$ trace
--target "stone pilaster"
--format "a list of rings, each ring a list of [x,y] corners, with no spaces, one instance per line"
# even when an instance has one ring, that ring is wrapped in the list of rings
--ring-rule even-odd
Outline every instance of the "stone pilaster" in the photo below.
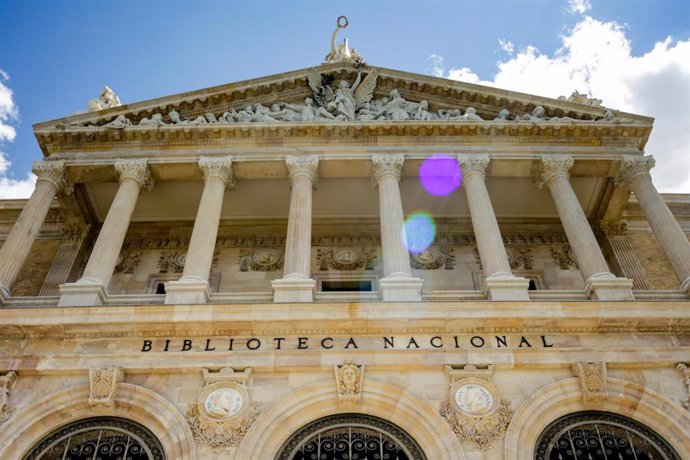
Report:
[[[315,286],[315,281],[310,278],[312,219],[312,190],[317,180],[318,157],[314,156],[306,157],[287,157],[286,162],[292,187],[287,232],[284,269],[284,277],[271,283],[274,290],[274,302],[313,302],[313,293]]]
[[[0,305],[10,294],[10,290],[28,256],[32,246],[38,234],[56,194],[66,186],[64,161],[36,161],[32,169],[37,178],[35,189],[8,235],[0,250]]]
[[[379,190],[379,206],[384,273],[384,277],[379,281],[384,301],[421,301],[421,291],[423,283],[421,279],[412,277],[408,251],[404,242],[404,219],[399,186],[404,159],[404,155],[373,155],[373,181]]]
[[[690,244],[682,229],[652,182],[649,171],[655,164],[653,157],[649,156],[638,157],[625,155],[623,158],[618,182],[624,182],[628,184],[634,193],[647,220],[654,234],[668,258],[681,284],[681,289],[690,294]]]
[[[585,283],[585,289],[594,300],[633,300],[632,287],[632,281],[625,278],[617,278],[611,273],[589,223],[569,182],[569,171],[573,164],[573,158],[565,155],[542,156],[540,173],[537,179],[537,186],[541,187],[545,184],[549,189],[554,200],[563,227]]]
[[[198,164],[204,175],[205,180],[204,187],[187,253],[182,277],[177,281],[166,283],[166,304],[191,304],[206,303],[210,295],[210,287],[208,281],[212,265],[225,188],[234,188],[232,173],[232,157],[216,158],[207,158],[201,157]]]
[[[88,227],[68,228],[63,231],[63,238],[57,253],[51,264],[50,268],[38,295],[40,296],[52,296],[59,295],[59,286],[67,282],[71,273],[75,268],[75,262],[83,248],[89,231]]]
[[[457,159],[462,171],[463,185],[467,196],[475,238],[485,276],[485,282],[484,289],[486,297],[491,300],[529,300],[528,290],[529,280],[513,276],[506,251],[495,215],[485,183],[485,170],[490,160],[488,155],[458,155]]]
[[[115,164],[115,169],[119,175],[120,185],[91,253],[81,279],[74,283],[60,285],[61,297],[58,306],[79,306],[98,305],[102,304],[107,294],[107,287],[110,281],[129,226],[130,220],[138,199],[141,189],[151,190],[153,186],[146,159],[118,160]]]
[[[603,220],[600,224],[601,233],[603,234],[604,244],[609,255],[609,259],[618,273],[633,281],[633,289],[640,290],[647,290],[651,289],[646,273],[640,262],[630,241],[626,234],[627,228],[627,221],[612,222]]]

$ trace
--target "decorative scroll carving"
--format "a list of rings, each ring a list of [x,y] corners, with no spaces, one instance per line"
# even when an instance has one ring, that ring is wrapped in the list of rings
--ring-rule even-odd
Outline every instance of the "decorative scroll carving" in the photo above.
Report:
[[[577,268],[577,264],[574,257],[574,253],[569,245],[565,245],[561,246],[556,246],[551,248],[551,254],[553,258],[555,263],[563,270],[567,270],[573,267]]]
[[[89,404],[92,406],[102,405],[110,407],[114,406],[114,400],[118,385],[118,383],[124,380],[124,370],[118,366],[111,368],[95,368],[89,370],[90,390]]]
[[[354,364],[352,360],[348,359],[344,364],[334,366],[336,388],[338,395],[338,401],[339,405],[355,404],[360,402],[364,375],[364,365],[360,365]]]
[[[507,247],[508,258],[511,269],[521,269],[530,270],[534,268],[534,258],[531,252],[531,248],[527,247]]]
[[[397,181],[400,181],[402,168],[405,160],[403,155],[374,155],[372,159],[373,165],[373,181],[376,186],[380,180],[384,175],[393,175]]]
[[[241,441],[260,413],[260,404],[251,402],[247,386],[252,373],[251,367],[238,372],[231,368],[227,367],[217,371],[203,370],[205,385],[200,394],[197,403],[189,405],[187,413],[187,420],[192,430],[194,437],[205,445],[212,453],[220,453]]]
[[[680,363],[676,365],[676,369],[681,375],[683,377],[687,392],[687,396],[680,400],[680,404],[686,409],[690,410],[690,369],[686,363]]]
[[[9,419],[13,414],[14,410],[9,407],[9,393],[16,381],[17,375],[14,371],[10,371],[5,374],[0,376],[0,425]]]
[[[91,112],[92,111],[104,110],[107,109],[121,106],[120,100],[116,94],[107,86],[105,86],[98,98],[89,100],[87,104],[87,111]]]
[[[117,264],[114,270],[114,273],[132,274],[138,267],[140,263],[141,252],[137,251],[124,250],[118,257]]]
[[[618,186],[625,184],[629,185],[635,178],[641,175],[649,175],[649,171],[655,166],[655,159],[651,156],[640,156],[624,155],[622,158],[620,169],[614,183]]]
[[[65,164],[64,160],[54,160],[49,161],[34,161],[32,165],[32,171],[37,177],[37,181],[46,181],[52,183],[55,187],[57,191],[66,194],[70,194],[72,191],[72,187],[69,183],[65,175]]]
[[[604,400],[608,397],[607,390],[607,371],[605,362],[574,362],[571,367],[571,371],[574,376],[578,378],[583,396],[583,401],[599,401]]]
[[[170,273],[181,274],[183,271],[186,260],[186,253],[178,252],[165,252],[159,257],[158,264],[159,273],[162,274]]]
[[[473,173],[477,173],[484,177],[486,168],[490,161],[489,155],[473,155],[461,154],[457,156],[457,160],[461,168],[463,177]]]
[[[153,183],[148,166],[148,159],[136,159],[134,160],[117,160],[114,165],[115,169],[118,172],[121,183],[125,179],[131,179],[137,182],[144,190],[151,191],[153,188]]]
[[[561,176],[569,178],[569,170],[573,167],[574,161],[572,157],[564,155],[545,155],[541,157],[540,168],[535,179],[535,185],[539,188],[541,188],[556,177]]]
[[[503,401],[497,389],[492,381],[493,365],[482,368],[472,365],[466,365],[460,368],[445,366],[445,371],[451,379],[449,395],[447,400],[441,403],[439,413],[443,417],[460,440],[471,443],[475,448],[483,452],[487,451],[503,436],[512,417],[512,412],[509,401]]]
[[[201,157],[198,162],[199,167],[203,173],[205,178],[213,177],[217,177],[222,180],[226,188],[233,189],[235,185],[232,173],[232,157]]]
[[[282,269],[284,261],[282,250],[273,249],[267,248],[269,249],[261,249],[241,250],[239,258],[240,271],[244,272],[249,271],[262,271],[266,272],[275,271]]]
[[[318,177],[318,164],[319,160],[317,156],[298,157],[292,156],[288,156],[286,159],[286,164],[288,168],[291,183],[297,176],[305,176],[314,184],[316,184]]]
[[[615,221],[609,220],[600,220],[598,229],[605,235],[609,237],[616,236],[621,236],[626,234],[628,229],[628,222],[624,220],[619,220]]]
[[[434,270],[442,268],[446,270],[453,270],[455,266],[455,258],[453,246],[441,246],[436,250],[430,249],[421,253],[410,255],[410,261],[412,269],[427,270]]]
[[[366,248],[362,248],[358,250],[348,249],[342,249],[335,251],[332,249],[327,249],[317,248],[317,260],[320,271],[335,270],[341,271],[358,270],[372,270],[376,267],[378,260],[375,249]]]

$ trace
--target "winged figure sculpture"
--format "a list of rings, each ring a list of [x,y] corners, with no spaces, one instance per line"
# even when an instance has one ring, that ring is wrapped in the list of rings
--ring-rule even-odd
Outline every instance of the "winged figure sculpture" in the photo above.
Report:
[[[378,77],[378,73],[375,69],[371,72],[363,79],[360,70],[355,81],[351,86],[345,79],[340,81],[335,91],[331,87],[323,76],[313,68],[307,75],[308,83],[314,94],[313,98],[319,106],[324,108],[331,113],[337,118],[344,121],[356,121],[356,112],[372,99],[377,82]]]

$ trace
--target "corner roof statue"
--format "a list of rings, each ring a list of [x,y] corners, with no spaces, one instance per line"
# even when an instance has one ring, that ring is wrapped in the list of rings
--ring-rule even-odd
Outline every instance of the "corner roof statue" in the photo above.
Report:
[[[357,53],[354,48],[350,49],[347,38],[344,39],[342,43],[336,45],[336,38],[340,29],[348,28],[349,22],[347,16],[340,16],[337,20],[337,25],[331,39],[330,51],[325,58],[325,63],[350,62],[358,66],[364,65],[365,63],[363,57]]]
[[[92,99],[88,101],[87,110],[88,112],[102,110],[111,108],[121,106],[120,100],[116,94],[107,86],[105,86],[98,99]]]

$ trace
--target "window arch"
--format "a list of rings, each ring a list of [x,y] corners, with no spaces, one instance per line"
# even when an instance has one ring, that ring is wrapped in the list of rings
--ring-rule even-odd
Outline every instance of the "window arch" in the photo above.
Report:
[[[535,451],[535,460],[595,460],[604,459],[627,460],[649,460],[653,459],[674,460],[682,460],[671,446],[653,430],[629,418],[608,412],[586,411],[567,415],[550,424],[539,437]]]
[[[149,430],[138,424],[125,419],[108,417],[99,417],[81,420],[64,426],[54,431],[40,442],[25,456],[23,460],[91,460],[95,458],[102,460],[119,460],[125,458],[129,460],[165,460],[164,451],[159,441]]]
[[[377,417],[361,414],[342,414],[321,418],[307,425],[291,436],[281,449],[276,460],[303,460],[315,458],[327,460],[339,460],[359,458],[367,458],[372,460],[387,459],[412,460],[427,460],[417,444],[405,431],[393,424]]]

